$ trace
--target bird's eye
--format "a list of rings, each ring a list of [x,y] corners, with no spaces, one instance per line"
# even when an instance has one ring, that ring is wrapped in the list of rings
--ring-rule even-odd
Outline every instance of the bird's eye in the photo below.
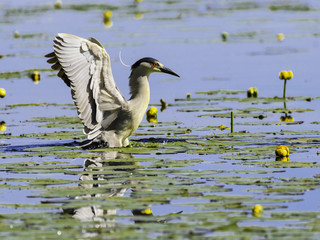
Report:
[[[159,65],[159,63],[158,62],[154,62],[154,67],[158,67]]]

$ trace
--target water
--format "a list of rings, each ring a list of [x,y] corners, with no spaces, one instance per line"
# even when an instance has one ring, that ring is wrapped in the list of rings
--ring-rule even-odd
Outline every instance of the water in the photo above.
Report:
[[[0,2],[0,56],[0,73],[18,72],[18,76],[1,75],[0,87],[6,89],[8,95],[1,100],[2,111],[0,120],[6,122],[6,130],[1,134],[0,193],[1,235],[9,239],[32,238],[95,238],[174,238],[223,237],[262,239],[289,238],[318,239],[320,235],[318,226],[319,210],[317,199],[319,188],[319,97],[318,68],[320,4],[314,0],[295,1],[291,3],[268,1],[176,1],[172,2],[144,1],[137,3],[130,1],[111,1],[107,3],[82,1],[63,1],[61,9],[54,9],[54,1],[5,1]],[[117,85],[125,97],[129,99],[128,77],[131,70],[122,65],[118,57],[121,50],[124,63],[131,64],[143,57],[154,57],[179,74],[181,78],[155,73],[150,76],[151,104],[159,108],[160,98],[172,105],[158,115],[158,121],[165,123],[153,126],[144,119],[136,135],[132,137],[137,147],[111,152],[89,152],[76,147],[84,139],[78,124],[65,125],[70,119],[51,127],[46,123],[55,124],[54,116],[77,117],[69,89],[50,71],[44,55],[52,51],[52,43],[55,33],[64,32],[84,37],[94,37],[102,43],[111,57],[113,74]],[[295,76],[287,84],[287,96],[292,98],[286,103],[294,122],[281,122],[283,100],[271,99],[275,96],[282,97],[283,83],[277,76],[281,70],[292,70]],[[290,147],[290,162],[275,162],[274,149],[281,144]],[[250,87],[257,87],[260,101],[246,101],[246,90]],[[230,129],[222,130],[219,125],[230,127],[230,110],[235,112],[235,135],[229,135]],[[34,84],[27,74],[31,69],[39,69],[41,76],[40,83]],[[210,91],[219,89],[242,90],[238,93],[195,94],[200,91]],[[103,12],[109,9],[113,11],[111,27],[103,25]],[[258,203],[265,209],[261,218],[253,216],[250,208]],[[283,42],[277,39],[278,32],[286,34]],[[228,32],[227,41],[222,41],[221,32]],[[152,209],[153,216],[141,212]],[[214,111],[213,106],[226,109]],[[240,118],[241,112],[249,115]],[[185,99],[189,92],[192,99]],[[259,120],[259,114],[267,117]],[[35,120],[46,116],[46,120]],[[247,132],[243,136],[238,132]]]

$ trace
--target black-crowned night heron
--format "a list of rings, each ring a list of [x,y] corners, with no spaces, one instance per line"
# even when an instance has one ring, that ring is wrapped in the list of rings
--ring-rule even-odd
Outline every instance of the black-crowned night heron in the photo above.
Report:
[[[147,57],[139,60],[131,66],[131,73],[129,77],[129,82],[131,97],[128,101],[125,99],[115,84],[112,74],[110,59],[108,54],[103,47],[96,39],[92,38],[86,39],[72,35],[59,33],[55,38],[53,47],[55,51],[45,56],[49,58],[48,63],[53,64],[51,69],[59,70],[58,75],[71,89],[72,96],[80,118],[84,126],[84,132],[91,141],[89,146],[96,147],[120,147],[129,145],[128,137],[132,135],[137,129],[142,120],[148,106],[150,97],[150,92],[148,78],[151,73],[156,72],[161,72],[170,74],[179,77],[179,75],[167,68],[156,59]]]

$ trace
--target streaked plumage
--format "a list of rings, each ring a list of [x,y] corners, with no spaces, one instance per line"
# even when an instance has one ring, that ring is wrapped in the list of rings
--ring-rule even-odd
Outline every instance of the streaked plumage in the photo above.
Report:
[[[142,58],[132,65],[129,83],[131,96],[130,101],[125,99],[117,87],[114,81],[111,68],[110,57],[103,47],[96,39],[92,38],[86,39],[68,34],[60,33],[55,38],[53,47],[55,51],[45,56],[49,58],[48,63],[53,64],[52,69],[60,71],[57,74],[71,89],[72,96],[80,118],[84,126],[84,132],[92,142],[92,146],[101,147],[120,147],[128,145],[128,137],[132,135],[138,127],[144,115],[149,103],[150,95],[148,77],[153,72],[162,72],[179,76],[171,70],[164,67],[158,60],[151,58]]]

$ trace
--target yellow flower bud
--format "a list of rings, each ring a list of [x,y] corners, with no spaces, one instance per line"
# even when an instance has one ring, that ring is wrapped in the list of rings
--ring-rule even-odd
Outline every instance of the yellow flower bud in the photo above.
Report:
[[[150,108],[147,112],[147,116],[149,116],[156,117],[157,115],[158,110],[157,109],[156,107],[150,107]]]
[[[229,128],[222,124],[222,125],[219,126],[219,129],[222,131],[228,129],[229,129]]]
[[[110,10],[106,10],[103,15],[105,20],[110,19],[112,16],[112,11]]]
[[[293,78],[293,73],[290,69],[290,71],[281,71],[279,74],[279,79],[282,80],[291,80],[289,79]]]
[[[60,9],[62,5],[62,1],[61,0],[57,0],[55,3],[55,8]]]
[[[252,215],[256,217],[261,217],[263,213],[263,207],[261,205],[257,204],[256,205],[252,207]]]
[[[188,134],[192,132],[192,130],[191,129],[187,129],[186,131],[185,129],[185,134]]]
[[[283,33],[279,33],[277,34],[277,38],[279,41],[283,41],[285,39],[285,35]]]
[[[155,123],[159,122],[157,120],[157,112],[158,112],[157,108],[153,107],[150,107],[149,111],[148,109],[146,116],[147,114],[147,121],[150,122]]]
[[[0,123],[0,131],[5,131],[6,129],[6,122],[2,121]]]
[[[14,30],[14,38],[19,38],[20,37],[20,33],[16,30],[15,32]]]
[[[31,79],[36,83],[38,83],[40,80],[40,73],[39,72],[35,70],[36,71],[33,71],[30,75]]]
[[[289,154],[289,148],[286,146],[280,145],[280,147],[279,145],[275,151],[276,156],[283,157],[287,157]]]
[[[160,101],[161,105],[161,110],[160,108],[161,112],[166,109],[168,105],[167,102],[165,102],[161,97]]]
[[[6,96],[6,90],[4,88],[0,88],[0,97],[3,98]]]
[[[223,42],[227,41],[228,33],[226,32],[222,32],[221,35],[222,41],[225,41]]]
[[[257,98],[258,96],[258,89],[256,88],[252,87],[248,89],[247,93],[247,97],[249,98],[254,97],[252,98]]]

